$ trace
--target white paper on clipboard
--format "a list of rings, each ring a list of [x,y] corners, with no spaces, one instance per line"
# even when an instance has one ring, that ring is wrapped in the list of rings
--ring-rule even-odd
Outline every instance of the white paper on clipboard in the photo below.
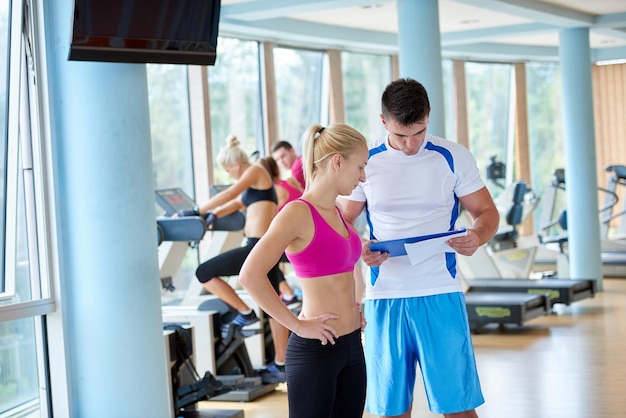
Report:
[[[405,243],[404,245],[411,264],[415,265],[428,258],[438,253],[451,252],[456,252],[444,242],[450,239],[467,235],[467,229],[458,230],[458,233],[453,233],[443,236],[429,239],[413,243]]]

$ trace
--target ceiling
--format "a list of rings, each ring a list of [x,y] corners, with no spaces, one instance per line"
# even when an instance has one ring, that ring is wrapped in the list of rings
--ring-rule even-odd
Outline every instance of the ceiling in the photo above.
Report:
[[[557,61],[559,57],[559,30],[566,28],[589,27],[593,61],[626,60],[626,0],[439,0],[442,55],[447,58],[482,60],[525,60]],[[362,52],[383,53],[397,53],[397,14],[396,1],[390,0],[222,0],[220,23],[220,35],[267,40],[282,44],[329,48],[338,48]]]

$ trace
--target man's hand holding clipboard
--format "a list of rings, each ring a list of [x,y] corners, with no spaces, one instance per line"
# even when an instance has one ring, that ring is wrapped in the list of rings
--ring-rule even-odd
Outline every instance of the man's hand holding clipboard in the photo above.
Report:
[[[468,237],[468,230],[464,228],[461,229],[426,235],[394,240],[375,242],[370,242],[370,251],[385,253],[390,257],[408,255],[412,265],[414,265],[435,254],[454,251],[462,254],[468,244],[472,244],[476,237]]]

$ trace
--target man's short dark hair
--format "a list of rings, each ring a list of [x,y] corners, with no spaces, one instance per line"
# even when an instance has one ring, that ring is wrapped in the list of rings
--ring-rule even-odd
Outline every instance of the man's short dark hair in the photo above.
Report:
[[[427,92],[424,86],[416,80],[409,78],[401,78],[390,83],[383,92],[381,102],[383,115],[386,119],[393,118],[402,126],[408,126],[422,121],[430,114],[430,106]]]
[[[272,153],[282,148],[284,148],[289,151],[289,150],[293,149],[293,146],[287,141],[282,140],[277,142],[272,145],[271,150]]]

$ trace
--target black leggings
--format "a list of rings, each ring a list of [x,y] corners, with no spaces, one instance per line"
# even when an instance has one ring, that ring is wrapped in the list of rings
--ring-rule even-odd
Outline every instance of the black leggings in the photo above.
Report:
[[[259,240],[259,238],[247,238],[245,245],[222,253],[206,261],[199,266],[196,271],[196,276],[201,283],[207,282],[216,277],[238,275],[246,258]],[[268,273],[268,277],[276,292],[279,293],[278,288],[280,270],[277,263]]]
[[[279,269],[279,272],[278,283],[280,283],[284,281],[286,281],[286,279],[282,271],[282,270]],[[289,261],[284,252],[279,261],[279,263],[283,262],[287,262],[288,263]]]
[[[296,418],[362,418],[366,392],[366,377],[365,362],[361,338],[361,330],[359,329],[349,334],[342,336],[335,340],[335,344],[322,345],[320,340],[306,339],[291,333],[286,352],[286,375],[288,391],[289,417]]]

